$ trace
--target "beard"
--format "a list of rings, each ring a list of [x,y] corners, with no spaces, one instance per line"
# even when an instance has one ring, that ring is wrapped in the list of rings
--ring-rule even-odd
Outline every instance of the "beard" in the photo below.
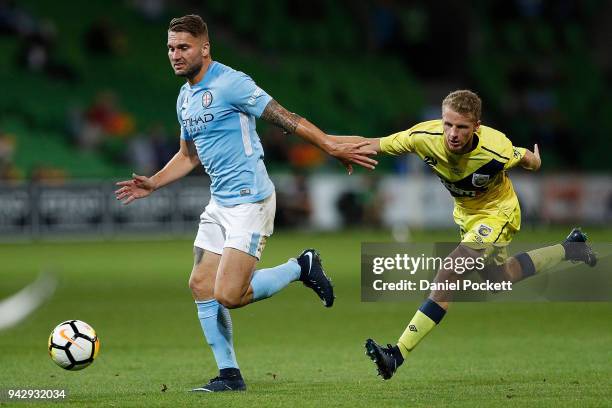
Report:
[[[175,73],[175,75],[189,79],[193,78],[199,73],[203,66],[203,64],[200,60],[200,62],[194,64],[187,67],[185,71],[179,73]]]

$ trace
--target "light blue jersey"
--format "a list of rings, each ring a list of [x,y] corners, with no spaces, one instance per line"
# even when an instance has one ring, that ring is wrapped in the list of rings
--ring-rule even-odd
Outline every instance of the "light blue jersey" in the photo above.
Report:
[[[213,60],[201,81],[193,86],[187,83],[181,88],[177,101],[177,114],[181,128],[181,138],[187,141],[194,141],[199,158],[211,180],[211,195],[218,203],[225,206],[256,202],[264,199],[274,192],[274,186],[268,175],[263,161],[264,153],[260,140],[256,132],[255,118],[259,118],[272,98],[264,91],[247,75]]]

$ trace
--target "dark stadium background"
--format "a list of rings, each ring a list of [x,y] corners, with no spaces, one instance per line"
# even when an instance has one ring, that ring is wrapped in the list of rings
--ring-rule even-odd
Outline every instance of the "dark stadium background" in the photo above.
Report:
[[[518,146],[540,145],[544,165],[537,175],[516,169],[512,174],[523,210],[523,228],[517,240],[535,243],[559,242],[574,225],[582,225],[596,243],[612,241],[612,168],[607,152],[611,150],[612,2],[600,0],[563,1],[340,1],[210,0],[205,2],[152,0],[67,2],[0,0],[0,299],[11,296],[45,270],[60,278],[55,295],[21,325],[0,333],[0,387],[68,387],[71,402],[81,405],[158,405],[202,403],[183,391],[214,375],[214,363],[200,333],[187,285],[195,223],[208,198],[207,178],[202,172],[129,207],[121,207],[113,198],[114,182],[137,172],[148,176],[161,167],[179,147],[175,103],[182,80],[173,76],[166,54],[166,30],[170,18],[192,12],[202,15],[209,25],[213,59],[245,72],[278,101],[330,133],[382,137],[440,115],[440,100],[451,90],[470,88],[483,98],[483,123],[501,130]],[[494,406],[512,403],[545,406],[555,404],[603,406],[610,403],[610,303],[460,304],[412,356],[411,364],[389,383],[379,381],[361,351],[366,336],[394,342],[415,309],[414,303],[365,304],[360,302],[359,255],[361,242],[456,240],[448,194],[417,158],[383,158],[375,174],[360,170],[348,179],[340,165],[311,146],[259,121],[258,130],[278,195],[276,232],[269,242],[261,265],[273,265],[309,246],[318,246],[337,286],[338,303],[328,314],[296,284],[272,300],[234,312],[237,354],[250,387],[248,396],[215,396],[214,403],[247,405],[418,406]],[[83,319],[96,328],[103,342],[99,361],[81,373],[63,373],[46,357],[46,335],[57,323],[70,318]]]

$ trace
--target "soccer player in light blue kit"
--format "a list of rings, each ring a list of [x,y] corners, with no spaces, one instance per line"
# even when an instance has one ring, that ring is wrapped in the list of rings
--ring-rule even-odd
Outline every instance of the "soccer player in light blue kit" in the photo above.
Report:
[[[194,263],[189,282],[197,307],[199,319],[220,371],[219,375],[194,391],[212,392],[245,390],[246,386],[239,370],[233,347],[231,318],[228,309],[240,307],[270,297],[293,281],[300,280],[320,297],[326,307],[331,307],[334,300],[333,288],[322,268],[318,252],[308,248],[297,258],[272,268],[255,270],[267,239],[272,234],[275,209],[275,191],[263,161],[263,150],[255,128],[255,119],[259,117],[303,138],[340,160],[351,174],[353,163],[372,169],[378,163],[369,156],[376,153],[364,147],[367,143],[355,144],[337,143],[308,121],[285,109],[254,83],[250,77],[211,59],[207,26],[198,15],[188,15],[171,20],[168,32],[168,55],[175,74],[188,79],[180,91],[177,103],[177,114],[181,129],[179,152],[157,173],[150,178],[134,174],[131,180],[119,182],[116,198],[126,204],[149,195],[158,189],[186,175],[201,163],[211,179],[211,199],[201,216],[198,232],[194,244]]]

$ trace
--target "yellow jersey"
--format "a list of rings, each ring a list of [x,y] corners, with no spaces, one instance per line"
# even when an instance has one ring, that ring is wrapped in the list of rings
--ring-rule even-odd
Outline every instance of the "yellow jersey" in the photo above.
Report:
[[[502,133],[492,128],[481,125],[474,134],[476,146],[472,151],[464,154],[455,154],[449,151],[446,145],[443,127],[443,121],[439,119],[420,123],[409,129],[380,139],[381,152],[392,155],[398,155],[411,152],[417,154],[426,164],[430,166],[453,197],[455,202],[455,209],[468,214],[478,212],[492,212],[501,210],[505,213],[510,213],[518,207],[518,200],[506,171],[518,164],[525,154],[526,148],[514,147],[509,139]]]

